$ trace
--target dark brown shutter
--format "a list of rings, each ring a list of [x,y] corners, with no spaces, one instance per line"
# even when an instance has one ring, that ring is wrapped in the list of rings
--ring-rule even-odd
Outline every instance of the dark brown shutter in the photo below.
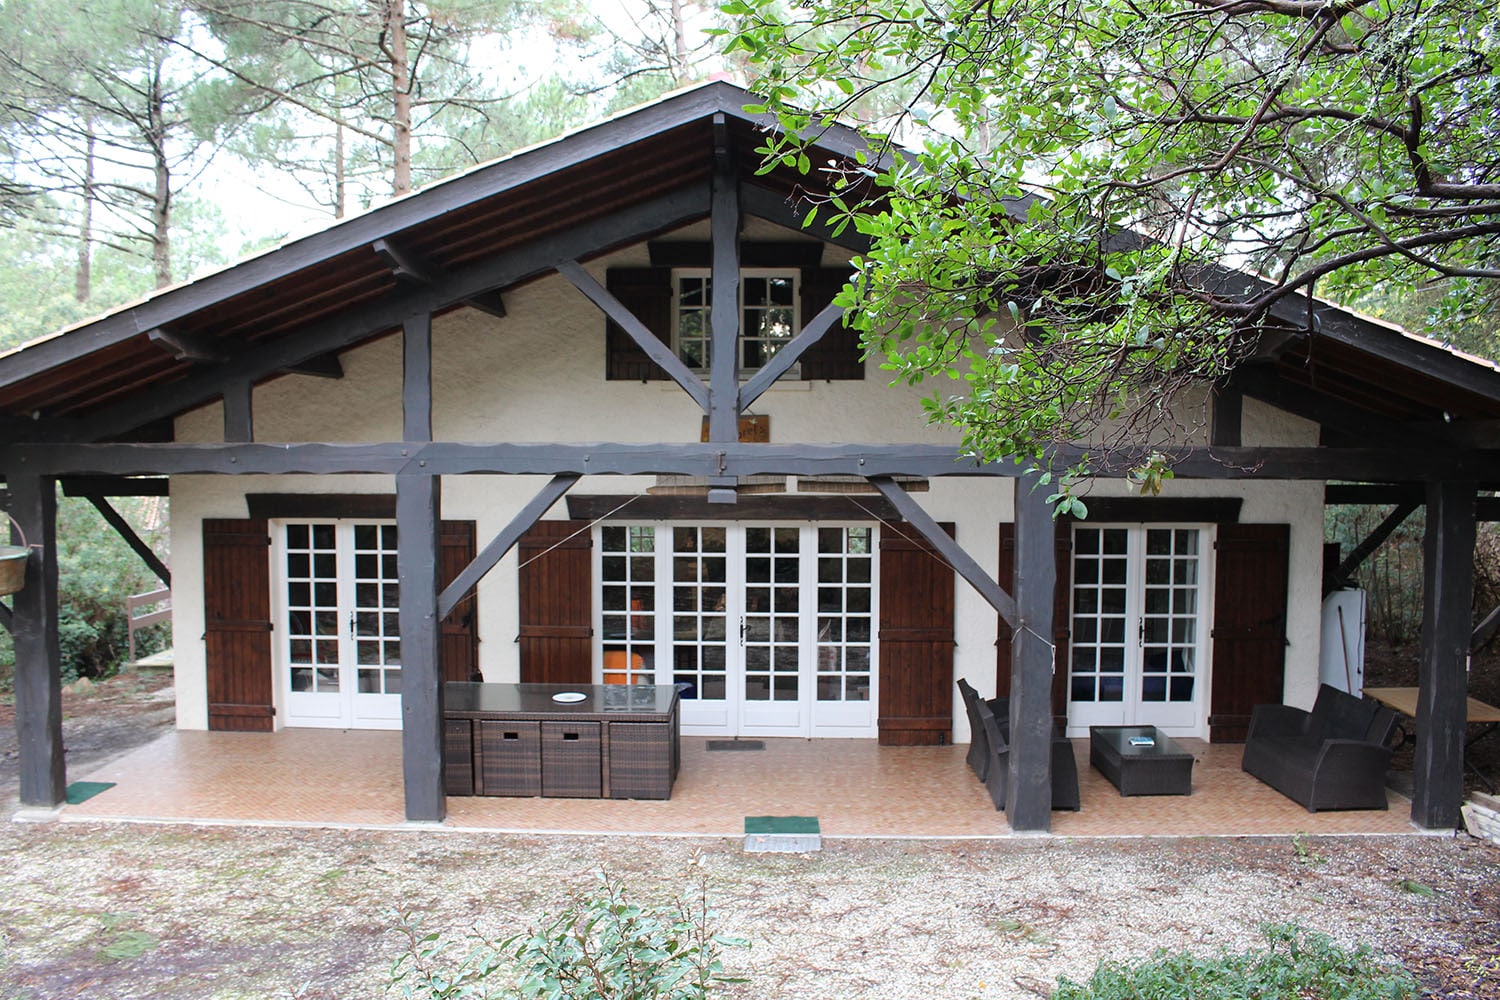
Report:
[[[1071,552],[1072,548],[1071,521],[1060,519],[1055,524],[1055,574],[1053,621],[1054,667],[1052,694],[1054,716],[1061,723],[1066,724],[1069,659],[1068,653],[1071,630]],[[1013,630],[1002,618],[998,618],[997,647],[997,696],[1008,697],[1010,690]],[[999,528],[999,560],[996,582],[1013,597],[1015,528],[1013,523],[1000,523]]]
[[[268,732],[273,730],[272,655],[271,646],[269,532],[265,518],[248,519],[207,519],[202,526],[204,568],[205,648],[209,726],[211,730]]]
[[[665,267],[611,268],[606,275],[606,288],[651,331],[670,347],[671,332],[672,270]],[[650,360],[646,354],[624,330],[612,321],[606,321],[606,379],[611,380],[659,380],[667,378],[665,372]]]
[[[552,683],[589,684],[592,678],[592,627],[591,534],[589,521],[539,520],[519,541],[519,634],[520,680],[524,683]]]
[[[481,680],[477,659],[477,588],[467,594],[440,623],[440,661],[445,681],[464,681]],[[439,543],[439,587],[447,587],[476,556],[476,528],[474,520],[454,521],[441,521]]]
[[[956,574],[910,525],[884,526],[880,534],[879,667],[879,744],[890,746],[940,745],[951,742],[953,703],[954,599]],[[952,536],[953,524],[943,524],[943,528]]]
[[[1242,742],[1246,737],[1250,715],[1255,704],[1282,702],[1285,659],[1290,527],[1285,524],[1222,524],[1218,526],[1215,580],[1210,738],[1214,742]]]
[[[858,333],[841,322],[833,325],[819,342],[811,346],[800,358],[801,379],[806,380],[862,380],[865,376]],[[846,268],[802,268],[801,273],[801,322],[805,325],[832,301],[853,272]]]

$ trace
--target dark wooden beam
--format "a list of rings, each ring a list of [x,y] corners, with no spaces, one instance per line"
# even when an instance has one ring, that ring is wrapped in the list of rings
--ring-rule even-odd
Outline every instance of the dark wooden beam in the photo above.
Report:
[[[1346,584],[1352,575],[1364,561],[1378,549],[1384,542],[1420,505],[1414,501],[1407,501],[1400,504],[1362,540],[1323,582],[1323,595],[1326,596],[1334,590]]]
[[[742,411],[748,408],[798,361],[806,350],[823,338],[831,327],[843,317],[844,308],[830,304],[822,310],[806,324],[792,340],[781,346],[768,364],[756,372],[739,390],[739,407]]]
[[[443,709],[443,679],[440,662],[441,633],[437,611],[439,523],[441,518],[440,481],[436,476],[412,473],[397,476],[398,561],[400,588],[399,622],[402,659],[402,748],[406,819],[410,821],[441,822],[447,813],[443,769],[444,730]]]
[[[14,655],[13,689],[16,727],[19,747],[19,800],[22,806],[52,808],[61,804],[65,798],[66,776],[62,727],[58,609],[58,580],[55,482],[49,477],[14,475],[8,477],[12,515],[21,528],[20,533],[12,532],[12,543],[20,543],[20,534],[32,548],[22,589],[13,597],[11,621]]]
[[[194,373],[143,398],[134,398],[101,408],[86,419],[61,423],[50,429],[33,420],[32,427],[18,427],[15,439],[88,441],[114,438],[129,430],[177,414],[223,395],[226,384],[243,379],[255,381],[312,358],[342,350],[376,335],[397,329],[407,315],[439,312],[485,290],[517,283],[555,270],[557,264],[627,244],[703,216],[709,209],[709,185],[700,183],[605,216],[586,227],[570,229],[452,272],[447,280],[431,287],[399,289],[382,299],[353,308],[276,340],[247,346],[225,364]]]
[[[0,601],[0,627],[4,627],[8,632],[12,631],[13,617],[12,609],[2,601]]]
[[[1243,503],[1242,497],[1175,497],[1170,495],[1157,497],[1086,497],[1087,519],[1093,523],[1127,522],[1132,523],[1166,523],[1170,522],[1209,523],[1233,523],[1238,521]]]
[[[372,242],[372,249],[391,270],[398,283],[426,286],[435,285],[449,276],[447,270],[405,248],[399,246],[389,238],[382,238]],[[463,300],[465,304],[498,318],[504,318],[506,313],[501,293],[493,290],[478,293]]]
[[[104,519],[146,565],[157,578],[167,587],[171,587],[171,575],[169,570],[146,542],[137,533],[132,526],[103,496],[91,495],[86,497]]]
[[[1054,529],[1046,491],[1029,477],[1015,479],[1015,555],[1014,582],[1016,603],[1012,646],[1010,692],[1010,748],[1006,806],[1007,822],[1016,832],[1049,831],[1051,826],[1051,749],[1053,721],[1052,690],[1054,655],[1052,644],[1054,591],[1056,575]]]
[[[288,374],[296,374],[333,379],[343,379],[344,372],[337,352],[331,352],[303,360],[284,366],[281,371]]]
[[[1473,510],[1475,491],[1473,483],[1443,482],[1429,485],[1424,546],[1424,605],[1418,687],[1412,818],[1417,825],[1431,829],[1452,829],[1458,824],[1463,796],[1463,775],[1467,711],[1468,651],[1472,628],[1471,612],[1474,541],[1477,533]]]
[[[432,399],[431,314],[423,313],[407,318],[403,325],[403,369],[402,390],[403,440],[410,442],[432,442]]]
[[[1286,381],[1268,369],[1246,366],[1236,372],[1235,383],[1244,394],[1325,427],[1357,435],[1362,440],[1377,439],[1392,446],[1415,447],[1442,445],[1442,441],[1416,432],[1395,421],[1320,393],[1313,389]]]
[[[575,260],[558,263],[556,270],[625,331],[635,343],[708,413],[710,405],[710,391],[699,376],[689,368],[623,304],[580,265]]]
[[[950,446],[913,444],[593,443],[384,443],[194,444],[168,443],[70,444],[0,444],[0,474],[145,476],[192,474],[396,473],[419,461],[434,474],[584,474],[727,476],[769,475],[938,476],[1015,476],[1028,466],[1009,461],[977,462]],[[1406,478],[1417,483],[1462,474],[1486,480],[1500,479],[1500,450],[1453,453],[1396,450],[1244,447],[1240,448],[1186,448],[1172,456],[1176,478],[1223,480],[1272,479],[1303,480]],[[1053,459],[1059,468],[1083,459],[1085,449],[1064,448]],[[1122,463],[1095,472],[1101,478],[1124,476],[1128,468]]]
[[[1425,490],[1420,484],[1354,484],[1340,483],[1328,485],[1325,489],[1325,504],[1375,505],[1389,505],[1411,502],[1424,505],[1426,497]],[[1479,496],[1476,500],[1476,519],[1481,522],[1500,522],[1500,497],[1490,496]],[[1489,483],[1481,485],[1480,490],[1495,490],[1500,484]]]
[[[741,221],[738,189],[726,119],[721,113],[713,118],[714,139],[710,229],[712,247],[710,319],[711,342],[710,346],[709,441],[715,443],[737,442],[739,438],[739,395],[740,337],[741,333],[739,235]]]
[[[820,241],[810,240],[763,241],[742,239],[739,244],[741,266],[753,268],[817,267],[821,265],[823,246]],[[712,243],[703,241],[669,240],[651,241],[647,246],[651,266],[691,268],[710,268],[712,264]]]
[[[253,518],[337,518],[392,519],[396,516],[396,498],[394,494],[372,493],[337,494],[317,493],[297,494],[248,493],[245,498],[248,515]]]
[[[161,348],[176,360],[217,363],[227,360],[231,354],[225,346],[205,337],[169,331],[161,328],[157,328],[146,332],[150,342]]]
[[[464,569],[438,596],[438,618],[445,618],[453,609],[510,550],[519,540],[581,477],[575,474],[555,476]]]
[[[943,557],[976,591],[990,603],[1004,620],[1014,628],[1017,620],[1017,605],[1011,596],[952,538],[937,523],[917,502],[889,477],[873,476],[868,480],[885,498]]]
[[[568,495],[568,507],[570,518],[588,520],[705,520],[900,521],[902,517],[889,502],[877,495],[839,496],[794,493],[784,494],[741,495],[733,507],[708,503],[704,496],[667,495]]]
[[[253,384],[247,379],[227,383],[223,396],[223,433],[225,442],[254,442],[253,397]]]
[[[1213,392],[1211,440],[1212,445],[1229,446],[1239,446],[1242,442],[1242,420],[1244,393],[1242,387],[1234,380],[1226,384],[1218,387]]]
[[[74,476],[60,479],[65,497],[85,497],[93,495],[105,497],[166,497],[170,495],[170,481],[166,478],[137,478],[98,476],[86,477]]]
[[[1482,620],[1474,629],[1470,637],[1469,650],[1470,656],[1477,655],[1489,644],[1500,629],[1500,605],[1496,605]]]

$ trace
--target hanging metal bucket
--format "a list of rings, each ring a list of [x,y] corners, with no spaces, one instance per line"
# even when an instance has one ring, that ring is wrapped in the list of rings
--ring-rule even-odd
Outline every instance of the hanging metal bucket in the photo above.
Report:
[[[0,595],[9,595],[20,591],[24,585],[26,569],[30,548],[26,545],[24,534],[18,523],[11,518],[12,523],[16,523],[16,532],[21,535],[21,545],[0,545]]]

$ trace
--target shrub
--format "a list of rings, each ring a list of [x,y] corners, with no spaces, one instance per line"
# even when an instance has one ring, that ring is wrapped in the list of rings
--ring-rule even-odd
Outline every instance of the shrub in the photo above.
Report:
[[[685,895],[667,903],[639,904],[631,900],[623,887],[602,873],[595,891],[575,896],[559,915],[539,927],[494,943],[474,933],[457,942],[437,933],[423,934],[418,921],[408,914],[398,920],[398,931],[406,938],[407,950],[392,965],[391,984],[403,997],[424,1000],[517,996],[530,1000],[708,1000],[718,985],[741,981],[724,976],[720,954],[723,946],[743,946],[745,942],[716,934],[707,901],[706,885],[701,875],[692,899]]]
[[[1270,947],[1205,959],[1159,951],[1139,963],[1103,963],[1084,985],[1061,977],[1052,1000],[1180,1000],[1186,996],[1199,1000],[1339,1000],[1408,1000],[1415,995],[1415,982],[1403,968],[1383,962],[1365,945],[1346,950],[1326,936],[1287,924],[1269,924],[1261,927]]]

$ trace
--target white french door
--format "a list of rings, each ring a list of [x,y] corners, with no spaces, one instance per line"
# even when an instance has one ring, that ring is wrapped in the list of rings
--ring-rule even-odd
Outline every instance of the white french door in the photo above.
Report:
[[[602,637],[596,674],[605,683],[651,682],[683,685],[682,724],[685,733],[704,735],[789,736],[875,736],[875,527],[867,526],[655,524],[602,526],[598,544],[601,597],[597,633]]]
[[[1081,525],[1074,528],[1072,568],[1072,605],[1068,721],[1069,735],[1084,736],[1091,725],[1154,725],[1170,735],[1203,736],[1205,731],[1209,620],[1208,573],[1209,529],[1201,526]]]
[[[278,673],[284,700],[286,725],[306,727],[399,729],[401,725],[401,668],[396,528],[394,524],[321,521],[280,523],[276,532],[278,579]]]

